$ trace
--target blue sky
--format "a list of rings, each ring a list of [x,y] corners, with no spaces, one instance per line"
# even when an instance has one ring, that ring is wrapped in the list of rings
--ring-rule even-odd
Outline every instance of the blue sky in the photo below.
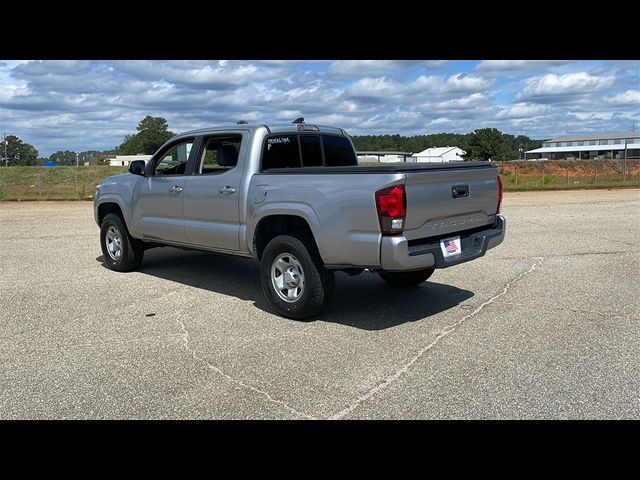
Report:
[[[289,122],[302,115],[307,122],[340,126],[352,134],[398,134],[409,135],[445,132],[466,133],[478,128],[495,127],[504,132],[534,138],[548,138],[569,133],[627,131],[640,129],[640,61],[540,61],[496,60],[484,61],[438,60],[416,61],[349,60],[337,61],[51,61],[13,61],[0,61],[0,133],[14,134],[37,148],[43,157],[57,150],[103,150],[118,146],[126,134],[133,133],[139,121],[146,115],[164,116],[174,132],[216,125],[233,124],[241,118],[253,123],[270,122]]]

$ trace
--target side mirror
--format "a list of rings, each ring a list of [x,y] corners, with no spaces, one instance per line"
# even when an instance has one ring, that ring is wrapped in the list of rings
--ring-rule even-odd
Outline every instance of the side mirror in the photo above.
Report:
[[[130,174],[131,173],[135,175],[144,175],[146,165],[145,161],[141,160],[138,160],[130,162],[128,170]]]

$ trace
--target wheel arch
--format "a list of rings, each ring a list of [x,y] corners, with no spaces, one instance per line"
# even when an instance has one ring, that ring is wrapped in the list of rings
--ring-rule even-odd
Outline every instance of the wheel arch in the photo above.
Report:
[[[301,241],[316,254],[321,258],[318,247],[316,238],[310,224],[307,219],[300,215],[292,214],[273,214],[265,216],[259,220],[254,231],[252,244],[255,255],[260,259],[268,243],[274,238],[280,235],[290,235],[297,238]],[[313,244],[306,245],[309,240]]]
[[[97,221],[100,226],[103,220],[108,214],[113,213],[119,215],[125,222],[124,214],[121,207],[117,202],[113,201],[105,201],[98,206],[97,215]]]
[[[102,223],[102,221],[108,214],[113,213],[118,215],[122,220],[130,235],[136,238],[135,234],[132,230],[132,226],[129,218],[128,211],[123,206],[122,202],[116,197],[108,197],[101,200],[96,209],[96,221],[99,227]]]

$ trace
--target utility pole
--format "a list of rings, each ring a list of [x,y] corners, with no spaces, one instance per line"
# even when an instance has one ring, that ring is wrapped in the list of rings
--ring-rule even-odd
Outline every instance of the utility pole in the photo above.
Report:
[[[6,133],[3,133],[4,152],[5,164],[5,166],[8,166],[7,147],[7,144]]]
[[[623,177],[623,181],[626,182],[627,168],[627,139],[625,138],[624,158]]]
[[[74,152],[76,153],[76,166],[79,166],[79,154],[78,152]]]

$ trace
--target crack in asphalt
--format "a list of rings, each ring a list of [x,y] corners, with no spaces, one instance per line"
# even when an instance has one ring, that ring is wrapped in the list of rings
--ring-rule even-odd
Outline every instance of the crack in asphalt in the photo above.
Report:
[[[525,276],[535,271],[544,261],[544,257],[533,257],[538,260],[527,270],[507,282],[501,291],[480,305],[470,313],[439,331],[433,341],[421,349],[408,361],[400,368],[377,385],[362,395],[356,398],[352,403],[342,410],[328,418],[333,420],[340,419],[352,412],[365,401],[389,387],[391,385],[403,375],[408,373],[412,366],[423,356],[439,343],[441,339],[445,337],[453,332],[466,321],[479,313],[487,306],[506,294],[509,290],[511,286]]]
[[[611,318],[626,319],[627,317],[623,315],[614,314],[610,312],[606,312],[606,313],[593,310],[588,310],[573,308],[568,308],[558,307],[547,305],[541,305],[537,304],[536,308],[544,307],[544,309],[561,311],[568,312],[590,314],[607,318]],[[533,305],[520,302],[503,302],[501,301],[496,303],[499,305],[518,306],[522,307],[531,308]],[[628,308],[633,305],[627,305],[622,307],[624,309]]]
[[[186,351],[192,355],[194,359],[202,363],[209,369],[213,371],[227,380],[235,384],[251,390],[252,391],[262,396],[272,403],[283,407],[295,415],[315,421],[316,417],[311,416],[297,410],[292,407],[285,402],[274,398],[267,392],[251,385],[245,383],[240,380],[234,378],[229,375],[216,366],[208,362],[197,354],[197,352],[193,349],[189,348],[189,333],[184,324],[181,320],[176,319],[184,335],[184,343],[183,345]]]
[[[606,240],[613,243],[620,243],[625,244],[631,246],[639,246],[639,244],[635,243],[633,243],[617,239],[613,239],[605,236],[604,235],[596,234],[594,236],[593,232],[591,235],[601,239]]]

